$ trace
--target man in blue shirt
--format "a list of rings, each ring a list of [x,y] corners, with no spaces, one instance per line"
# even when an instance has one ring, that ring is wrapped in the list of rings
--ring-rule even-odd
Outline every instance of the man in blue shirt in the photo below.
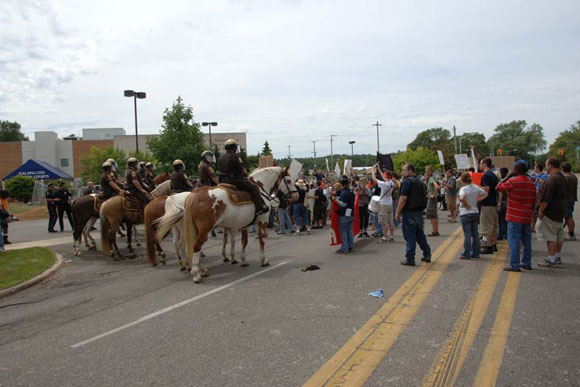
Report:
[[[354,237],[353,233],[354,211],[355,196],[349,186],[348,178],[343,178],[340,182],[343,188],[341,192],[340,197],[336,199],[339,206],[338,212],[339,218],[339,226],[342,242],[342,246],[336,253],[345,253],[354,252]]]

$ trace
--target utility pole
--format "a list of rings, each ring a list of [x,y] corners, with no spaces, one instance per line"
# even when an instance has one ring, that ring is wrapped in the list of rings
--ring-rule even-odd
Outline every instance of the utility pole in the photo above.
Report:
[[[381,124],[377,121],[376,123],[371,126],[377,126],[377,155],[380,151],[379,140],[379,127],[383,125]]]
[[[331,155],[331,168],[334,168],[333,149],[333,139],[334,137],[338,137],[338,135],[332,135],[331,133],[330,137]]]
[[[310,141],[313,143],[313,147],[314,163],[314,168],[316,168],[316,149],[315,145],[317,141],[316,140],[314,141]]]
[[[454,124],[453,128],[454,144],[455,155],[456,153],[457,155],[457,149],[458,151],[457,144],[458,146],[457,142],[456,133],[456,128]]]
[[[291,156],[291,145],[286,146],[288,147],[288,157],[290,160]]]

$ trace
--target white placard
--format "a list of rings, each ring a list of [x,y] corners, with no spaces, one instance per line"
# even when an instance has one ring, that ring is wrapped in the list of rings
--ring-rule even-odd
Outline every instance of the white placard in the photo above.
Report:
[[[296,182],[302,169],[302,164],[293,158],[289,167],[289,174],[293,182]]]
[[[344,169],[343,167],[344,173],[345,175],[350,176],[352,172],[352,160],[348,159],[347,158],[344,162]]]
[[[437,151],[437,152],[439,159],[441,165],[445,165],[445,163],[442,151],[438,150]]]
[[[457,169],[468,169],[471,167],[468,156],[465,154],[455,154],[454,156],[456,163]]]
[[[326,170],[329,171],[330,171],[328,159],[325,159],[326,163]]]
[[[471,155],[473,163],[473,166],[477,172],[478,169],[477,164],[477,162],[473,148],[471,150]]]
[[[341,176],[340,175],[340,168],[338,163],[337,161],[334,171],[337,177]]]

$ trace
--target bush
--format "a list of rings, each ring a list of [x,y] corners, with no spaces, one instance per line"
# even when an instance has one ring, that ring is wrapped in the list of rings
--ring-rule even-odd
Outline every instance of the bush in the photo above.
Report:
[[[34,191],[35,179],[31,177],[27,176],[16,176],[7,180],[5,184],[5,188],[10,192],[10,196],[17,200],[27,203],[31,200]]]

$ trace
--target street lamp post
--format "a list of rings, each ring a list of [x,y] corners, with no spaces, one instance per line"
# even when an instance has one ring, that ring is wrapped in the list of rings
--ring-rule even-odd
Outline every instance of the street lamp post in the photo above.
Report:
[[[351,146],[351,156],[352,160],[354,158],[354,154],[353,147],[356,142],[357,141],[352,140],[354,141],[349,141],[349,143]]]
[[[146,97],[146,93],[144,92],[136,92],[133,90],[124,90],[124,96],[127,97],[133,97],[134,99],[134,104],[135,126],[136,148],[137,155],[139,151],[138,138],[138,130],[137,109],[137,104],[136,100],[139,99],[145,99]]]
[[[383,125],[381,124],[377,121],[376,123],[371,126],[377,126],[377,155],[380,151],[379,140],[379,127]]]
[[[209,130],[209,146],[211,149],[212,145],[211,130],[212,125],[213,127],[217,126],[219,124],[216,122],[202,122],[202,126],[208,126]]]

